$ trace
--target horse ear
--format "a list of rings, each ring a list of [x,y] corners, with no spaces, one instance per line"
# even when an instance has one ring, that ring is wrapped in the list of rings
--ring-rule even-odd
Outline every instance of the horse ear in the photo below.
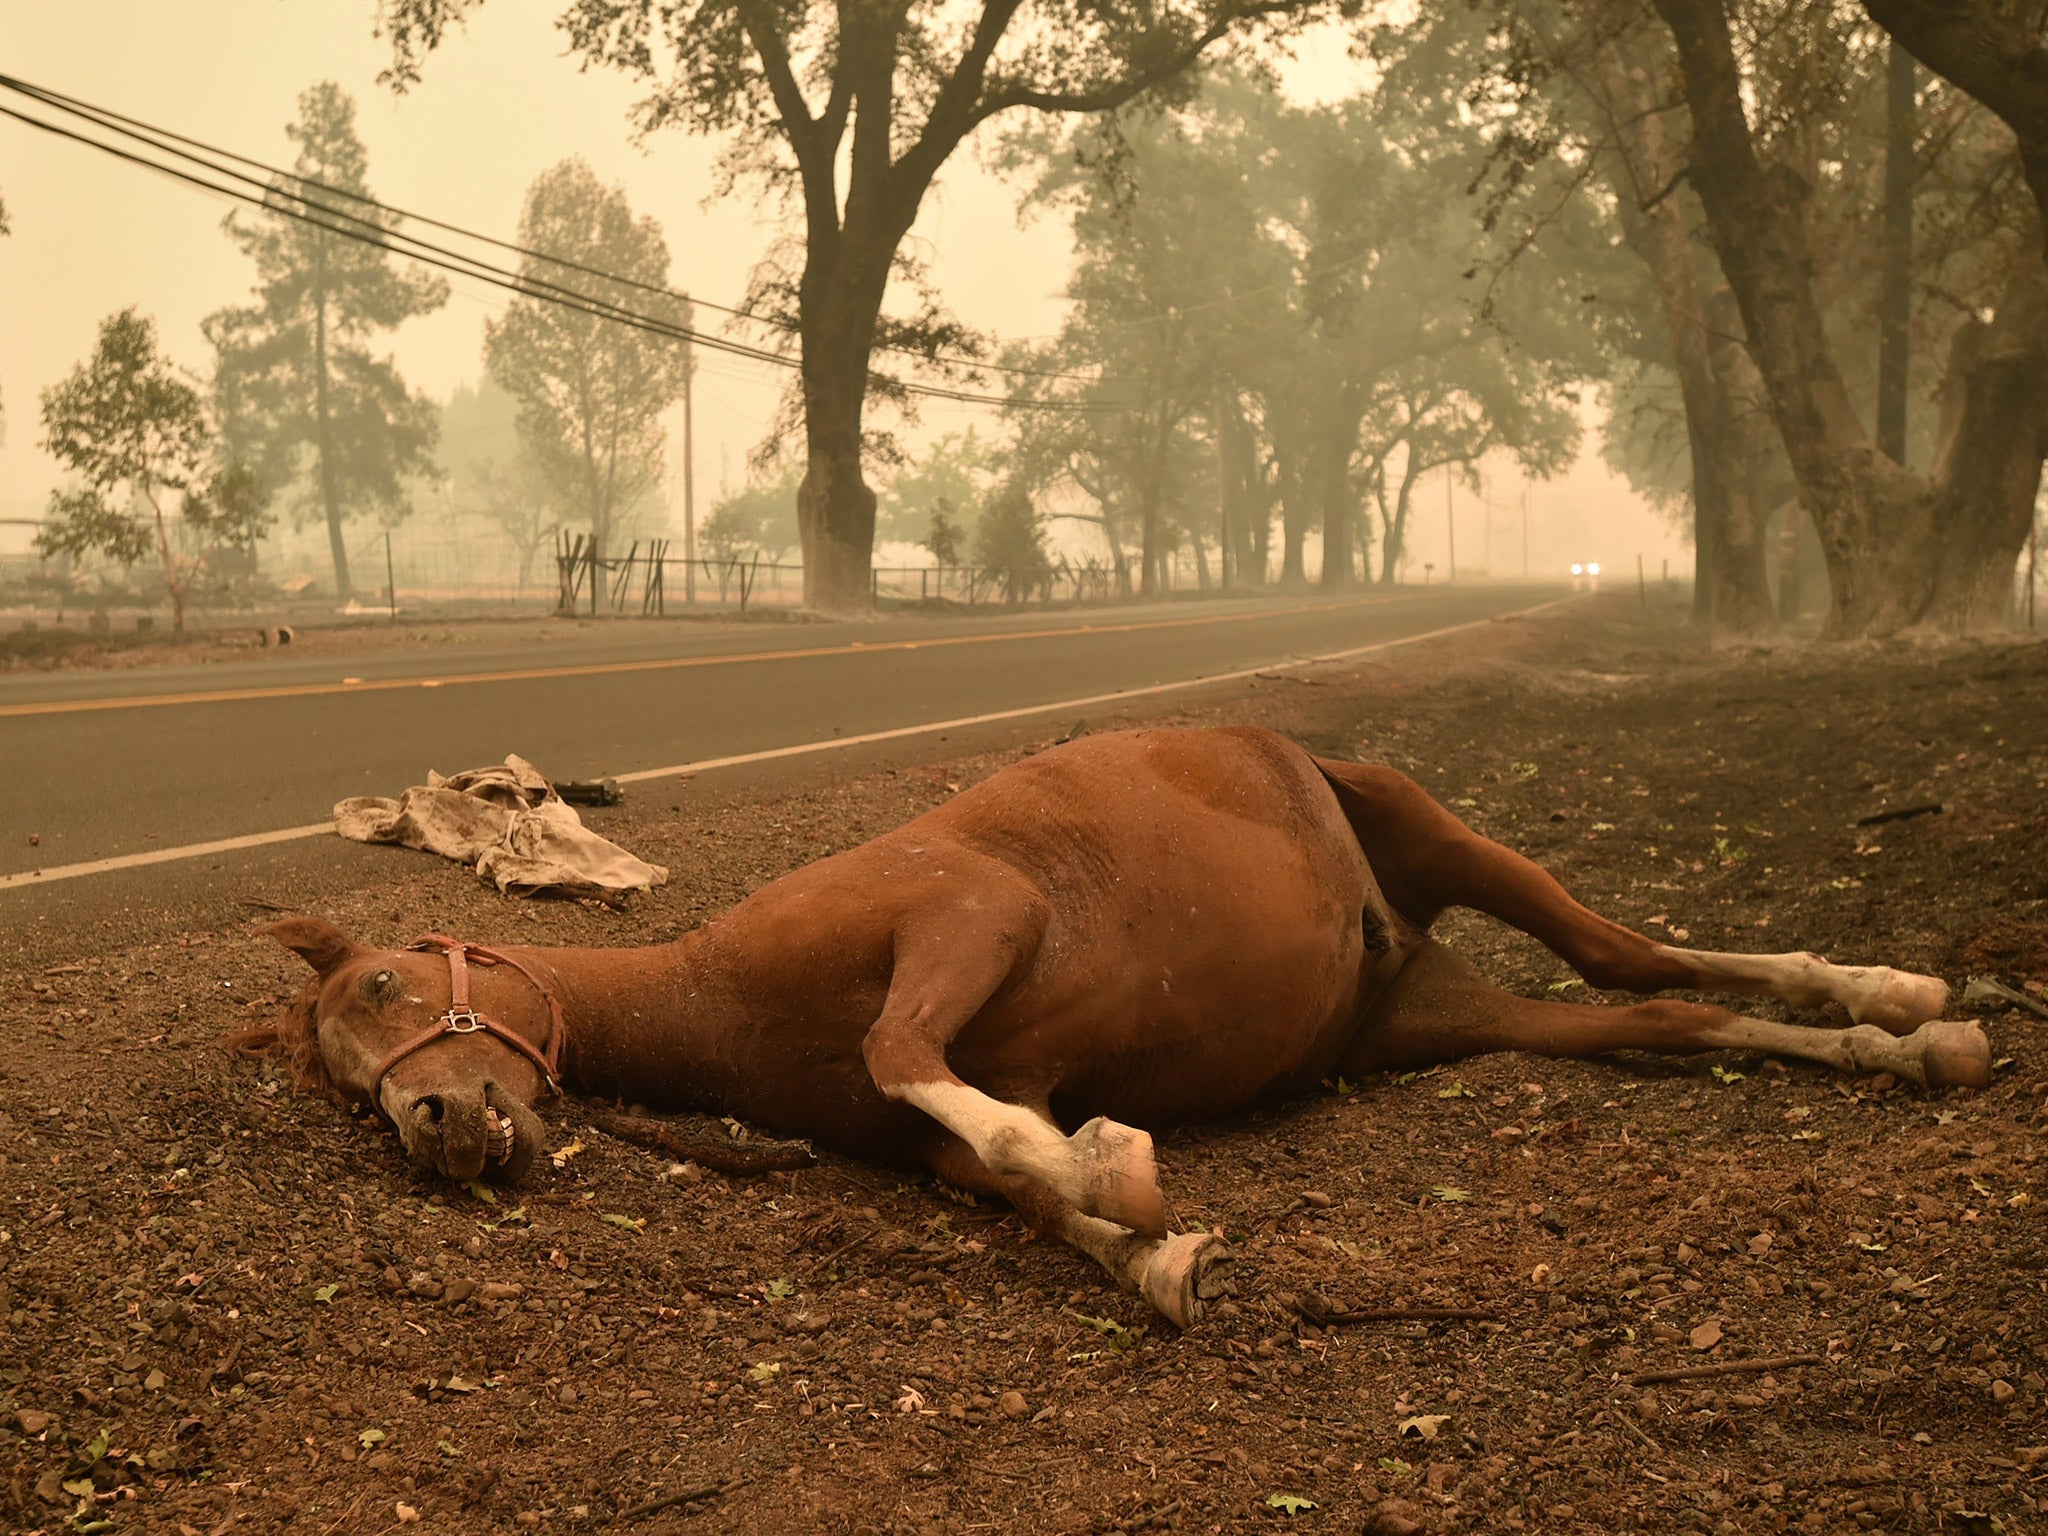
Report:
[[[363,948],[332,924],[317,918],[294,917],[269,925],[264,932],[301,957],[323,978],[351,959],[365,952]]]

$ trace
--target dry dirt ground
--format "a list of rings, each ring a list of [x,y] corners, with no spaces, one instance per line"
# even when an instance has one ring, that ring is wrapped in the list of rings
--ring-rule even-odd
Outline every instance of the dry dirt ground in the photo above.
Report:
[[[111,930],[92,953],[1,969],[0,1515],[48,1532],[696,1531],[879,1533],[1230,1531],[2048,1531],[2048,1246],[2041,1227],[2048,1025],[2018,1010],[1985,1014],[1999,1064],[1988,1092],[1939,1095],[1752,1056],[1559,1062],[1513,1056],[1357,1085],[1161,1139],[1162,1170],[1179,1220],[1223,1227],[1240,1252],[1235,1301],[1187,1335],[1160,1324],[1083,1260],[917,1178],[827,1157],[809,1171],[728,1178],[607,1137],[585,1102],[552,1113],[562,1164],[496,1204],[406,1169],[389,1134],[220,1049],[224,1032],[266,1018],[299,984],[298,963],[256,933],[295,893],[262,887],[213,931]],[[2007,642],[1705,652],[1670,618],[1605,600],[1159,718],[1272,723],[1319,750],[1391,761],[1623,922],[1708,948],[1812,948],[2026,988],[2048,980],[2048,645]],[[379,942],[436,929],[490,942],[667,939],[790,867],[885,829],[1015,755],[886,766],[774,796],[701,785],[653,786],[599,824],[677,876],[630,910],[498,898],[457,868],[393,849],[383,884],[324,903],[323,914]],[[1483,920],[1454,916],[1444,928],[1509,986],[1588,999],[1560,961]],[[1330,1305],[1476,1312],[1452,1321],[1306,1321]],[[1858,819],[1925,802],[1946,810],[1859,828]],[[1738,1370],[1648,1385],[1634,1377],[1706,1365]]]

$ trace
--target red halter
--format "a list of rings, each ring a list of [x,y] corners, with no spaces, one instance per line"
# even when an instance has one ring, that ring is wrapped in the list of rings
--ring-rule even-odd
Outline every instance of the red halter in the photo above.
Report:
[[[484,946],[469,944],[431,933],[406,946],[413,951],[442,951],[449,960],[451,999],[448,1009],[424,1030],[397,1046],[379,1062],[369,1090],[372,1102],[382,1113],[381,1088],[386,1077],[401,1060],[442,1037],[486,1032],[525,1056],[540,1070],[547,1093],[560,1097],[559,1064],[565,1033],[562,1006],[553,991],[539,976],[511,956]],[[467,962],[471,960],[482,966],[506,965],[523,975],[546,997],[550,1016],[549,1031],[544,1051],[469,1004]]]

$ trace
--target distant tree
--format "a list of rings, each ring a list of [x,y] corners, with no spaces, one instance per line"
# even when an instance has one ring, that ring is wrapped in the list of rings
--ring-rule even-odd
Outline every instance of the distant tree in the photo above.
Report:
[[[486,328],[486,358],[492,379],[518,401],[521,437],[563,521],[588,527],[600,551],[607,549],[617,523],[662,482],[665,458],[661,416],[686,389],[691,361],[688,343],[536,297],[522,296]],[[622,189],[603,185],[584,161],[570,158],[540,175],[528,190],[518,230],[522,246],[615,275],[615,282],[531,256],[522,258],[522,275],[682,327],[690,323],[688,302],[646,289],[666,286],[669,256],[659,224],[650,217],[635,218]]]
[[[394,520],[406,512],[406,479],[430,470],[436,421],[432,402],[409,390],[389,359],[375,358],[366,347],[370,335],[441,307],[449,290],[439,278],[395,265],[389,250],[283,214],[290,209],[377,240],[398,222],[360,200],[368,195],[366,152],[356,132],[352,100],[332,82],[317,84],[299,97],[299,119],[285,131],[299,147],[292,177],[275,179],[265,196],[272,217],[230,216],[224,227],[257,270],[256,304],[217,311],[204,325],[219,354],[215,389],[230,447],[275,490],[305,473],[300,507],[325,519],[338,597],[353,593],[343,529],[346,519],[372,510]]]
[[[940,495],[932,503],[928,530],[922,542],[939,567],[958,566],[961,562],[967,531],[964,526],[949,515],[953,505],[949,498]]]
[[[1002,584],[1008,603],[1018,603],[1050,574],[1051,568],[1045,547],[1042,522],[1027,490],[1012,482],[996,494],[982,514],[975,531],[973,562],[983,575]]]
[[[541,470],[522,440],[518,427],[518,404],[507,392],[487,376],[474,386],[457,386],[441,411],[437,458],[448,493],[448,504],[457,516],[475,516],[500,530],[512,545],[519,559],[519,581],[522,592],[529,581],[533,559],[563,521],[544,486]]]
[[[173,631],[183,631],[184,605],[198,563],[174,550],[174,526],[180,521],[200,536],[222,544],[250,548],[267,521],[261,488],[253,472],[238,463],[211,468],[211,444],[203,398],[158,349],[155,323],[132,308],[103,320],[94,354],[42,395],[43,447],[83,483],[54,493],[35,547],[45,555],[101,553],[128,566],[157,550],[172,607]]]
[[[943,500],[953,512],[969,516],[995,479],[991,445],[971,426],[963,433],[947,433],[934,442],[923,458],[906,464],[878,494],[878,536],[901,540],[918,540],[927,525],[931,510]]]
[[[891,281],[902,272],[901,247],[937,174],[960,144],[991,118],[1020,109],[1059,113],[1103,111],[1169,86],[1218,43],[1243,35],[1257,18],[1297,18],[1311,9],[1305,0],[1170,0],[1132,7],[1050,0],[1027,9],[1016,0],[900,0],[884,5],[771,4],[763,0],[571,0],[558,23],[584,61],[619,69],[651,86],[637,113],[643,130],[672,125],[731,137],[725,163],[801,203],[804,234],[801,273],[758,290],[761,308],[800,329],[802,414],[807,463],[801,498],[806,601],[819,609],[867,609],[877,500],[863,479],[871,359],[878,347],[935,352],[966,340],[959,327],[931,306],[904,320],[881,314]],[[379,26],[394,42],[393,80],[415,80],[424,57],[482,0],[379,0]]]
[[[718,499],[698,530],[699,545],[711,559],[722,561],[759,554],[775,561],[798,544],[797,511],[798,478],[793,472],[785,472],[779,479],[751,486]]]

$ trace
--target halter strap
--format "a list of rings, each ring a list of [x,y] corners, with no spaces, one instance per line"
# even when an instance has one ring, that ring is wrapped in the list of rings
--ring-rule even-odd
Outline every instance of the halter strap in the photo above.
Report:
[[[485,1032],[524,1055],[540,1070],[547,1093],[560,1097],[559,1064],[566,1031],[561,1003],[551,987],[523,963],[500,951],[431,933],[406,946],[410,951],[444,952],[449,966],[451,1000],[449,1006],[433,1023],[389,1052],[376,1067],[370,1090],[372,1102],[383,1113],[380,1088],[396,1065],[422,1048],[445,1036]],[[468,964],[488,967],[505,965],[525,976],[547,1000],[550,1022],[545,1048],[541,1049],[470,1004]]]

